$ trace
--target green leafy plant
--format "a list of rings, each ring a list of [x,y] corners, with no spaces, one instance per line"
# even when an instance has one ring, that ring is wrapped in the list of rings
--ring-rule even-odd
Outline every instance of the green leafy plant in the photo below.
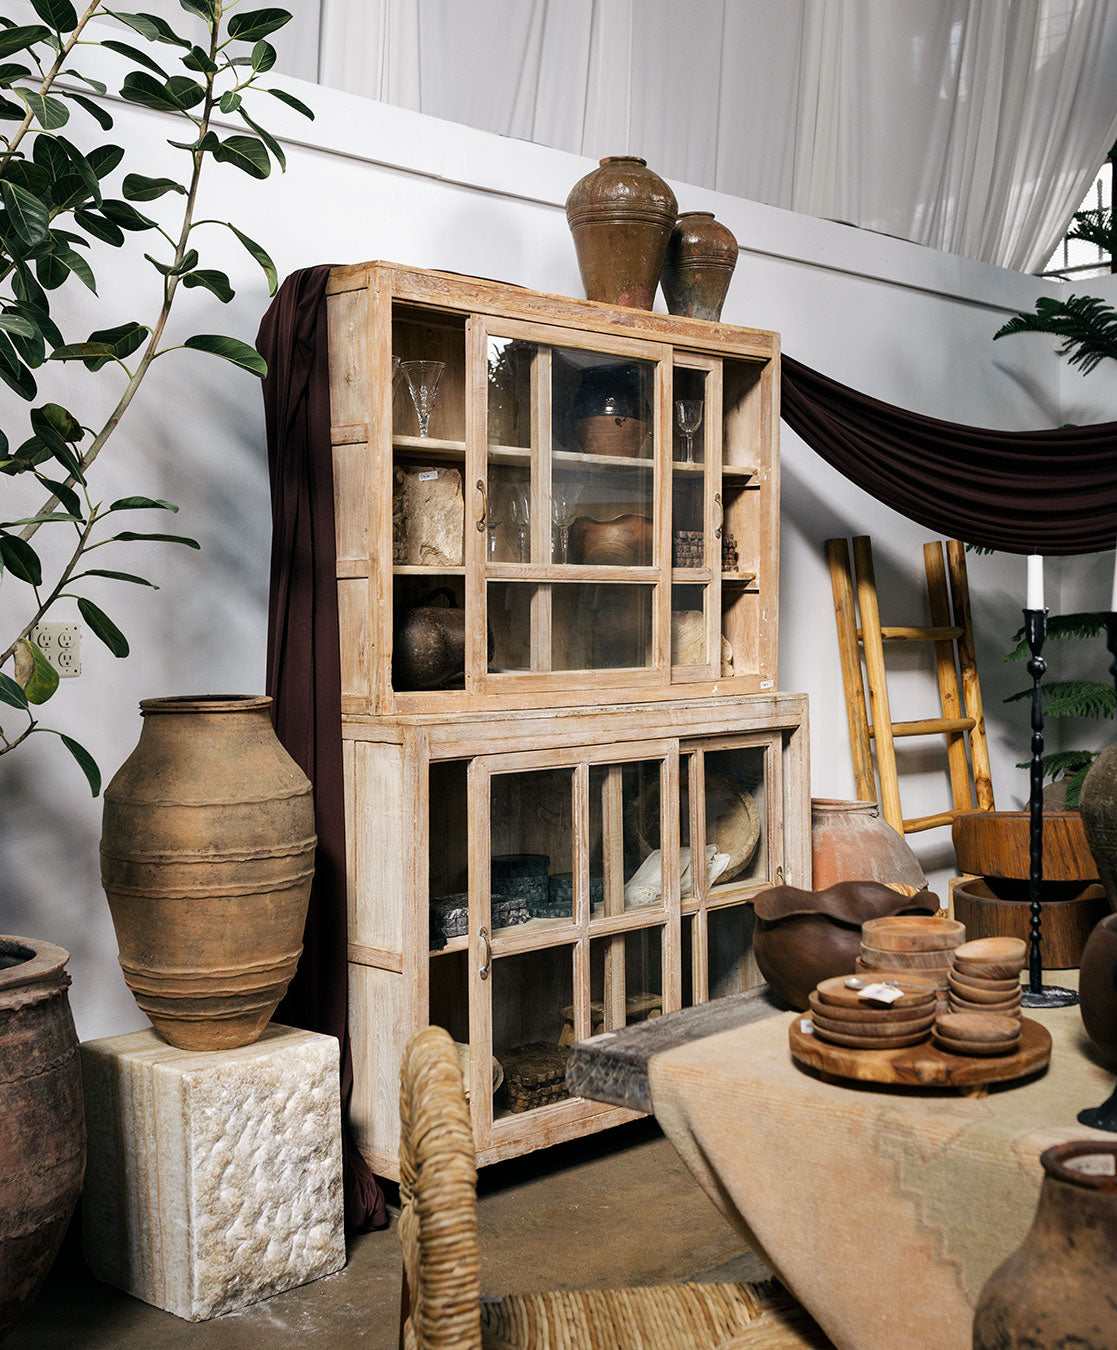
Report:
[[[105,548],[113,562],[120,546],[151,542],[198,547],[188,536],[118,526],[134,512],[177,512],[172,503],[140,495],[99,502],[87,473],[116,429],[152,364],[179,346],[215,355],[261,378],[267,370],[253,347],[232,337],[205,333],[164,345],[164,333],[178,290],[204,289],[226,304],[235,293],[226,273],[202,266],[197,242],[203,230],[229,230],[264,271],[271,294],[277,287],[276,269],[264,248],[229,221],[197,218],[198,185],[210,163],[225,164],[260,180],[286,163],[281,145],[256,118],[258,96],[267,94],[311,118],[311,110],[284,90],[263,83],[277,56],[268,39],[291,19],[282,9],[236,10],[237,0],[181,0],[186,32],[151,14],[120,12],[94,2],[79,14],[70,0],[30,0],[40,23],[20,25],[0,16],[0,259],[0,379],[27,406],[25,431],[0,430],[0,468],[18,497],[37,492],[42,504],[30,511],[1,507],[0,583],[27,588],[17,631],[0,656],[0,702],[21,721],[0,729],[0,755],[9,753],[37,732],[58,734],[84,773],[95,796],[101,787],[94,758],[74,738],[41,724],[37,709],[58,690],[58,673],[29,638],[57,601],[73,600],[88,629],[117,657],[128,656],[128,640],[109,616],[82,591],[88,578],[152,587],[144,576],[98,564]],[[74,284],[98,294],[92,259],[99,248],[122,248],[131,234],[151,234],[152,314],[76,336],[62,332],[51,309],[56,291]],[[120,99],[174,117],[177,131],[166,143],[182,158],[178,177],[153,177],[131,170],[122,147],[105,138],[114,121],[99,97],[108,88],[74,68],[75,54],[93,44],[113,52],[131,65],[119,87]],[[75,362],[119,380],[119,392],[109,416],[92,428],[61,403],[40,399],[36,370],[50,362]],[[70,533],[70,542],[50,576],[32,540],[41,528]],[[95,19],[115,20],[109,37],[90,38],[86,27]],[[217,121],[233,116],[248,134],[229,134]],[[165,198],[158,221],[139,207]],[[166,206],[181,198],[170,224]],[[118,193],[108,186],[120,176]]]

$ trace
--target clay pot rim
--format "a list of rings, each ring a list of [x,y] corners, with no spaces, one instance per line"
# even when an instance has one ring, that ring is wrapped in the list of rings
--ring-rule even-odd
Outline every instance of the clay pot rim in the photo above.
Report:
[[[1102,1155],[1117,1160],[1117,1142],[1086,1140],[1074,1140],[1055,1145],[1041,1153],[1040,1161],[1048,1177],[1094,1192],[1117,1193],[1117,1172],[1108,1175],[1084,1173],[1067,1166],[1068,1161],[1092,1155]]]
[[[70,953],[56,944],[41,940],[11,935],[0,935],[0,953],[24,957],[17,964],[0,969],[0,998],[9,991],[46,980],[59,978],[70,958]]]
[[[644,158],[633,155],[614,155],[604,157],[599,160],[599,166],[603,166],[610,163],[625,162],[635,163],[645,167],[647,166],[647,162]]]
[[[715,218],[715,214],[713,211],[693,210],[679,213],[677,218],[681,220],[685,218],[692,217]]]
[[[220,713],[256,711],[270,708],[273,700],[270,696],[251,694],[195,694],[151,698],[142,700],[139,705],[142,717],[152,714],[205,713]]]
[[[812,812],[816,810],[827,811],[858,809],[872,812],[875,816],[880,816],[880,808],[878,802],[866,800],[828,799],[811,797],[810,802],[810,808]]]

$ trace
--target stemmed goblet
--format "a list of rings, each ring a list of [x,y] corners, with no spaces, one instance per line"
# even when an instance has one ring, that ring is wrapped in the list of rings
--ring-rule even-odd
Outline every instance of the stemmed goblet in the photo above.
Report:
[[[529,561],[530,496],[527,490],[521,486],[512,489],[509,495],[509,507],[512,520],[517,529],[518,551],[518,561],[523,564]]]
[[[679,429],[685,438],[685,463],[693,465],[693,437],[702,425],[704,406],[703,399],[680,399],[675,401],[676,421]]]
[[[428,434],[429,420],[434,407],[440,382],[445,366],[444,362],[428,360],[413,360],[402,363],[401,369],[407,380],[411,396],[418,418],[420,438],[426,438]]]
[[[557,480],[553,483],[552,494],[552,522],[558,528],[559,544],[559,556],[557,561],[561,564],[566,564],[569,560],[569,530],[576,517],[576,509],[582,490],[582,483]]]

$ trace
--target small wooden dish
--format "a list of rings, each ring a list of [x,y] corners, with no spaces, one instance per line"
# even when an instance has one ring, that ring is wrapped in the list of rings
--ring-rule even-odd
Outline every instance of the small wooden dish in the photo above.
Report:
[[[899,1023],[932,1013],[936,1005],[933,996],[912,1004],[905,1004],[902,999],[891,1005],[863,1001],[860,1005],[832,1004],[821,999],[816,991],[809,994],[809,1004],[811,1012],[833,1020],[847,1023],[852,1028],[859,1024],[883,1025]]]
[[[905,1010],[927,1006],[934,996],[934,990],[921,988],[915,983],[903,990],[901,997],[887,1004],[874,1004],[859,997],[860,991],[846,987],[846,982],[851,976],[835,976],[820,982],[811,997],[816,997],[824,1004],[845,1008],[894,1012],[901,1009]]]
[[[1025,942],[1021,939],[1013,937],[992,937],[972,940],[962,944],[956,950],[956,957],[968,963],[1007,963],[1012,964],[1018,961],[1022,964],[1026,958],[1027,950]]]
[[[849,1048],[879,1050],[897,1049],[916,1044],[929,1039],[930,1021],[925,1029],[904,1035],[874,1038],[862,1037],[857,1035],[830,1031],[820,1027],[816,1028],[815,1036],[839,1046]]]
[[[878,968],[947,970],[952,966],[953,949],[930,951],[892,951],[876,948],[862,939],[860,954],[862,960],[869,966]]]
[[[849,1021],[841,1018],[831,1018],[812,1011],[811,1019],[815,1029],[821,1033],[835,1033],[872,1043],[880,1039],[891,1039],[930,1031],[936,1016],[933,1009],[922,1016],[901,1021],[878,1023]]]
[[[1019,998],[1000,1004],[987,1004],[973,1003],[960,998],[952,992],[948,999],[949,1008],[951,1012],[966,1013],[978,1013],[1014,1015],[1019,1015],[1023,1003]]]
[[[954,970],[970,976],[990,980],[1019,980],[1024,968],[1023,962],[1005,962],[1001,963],[987,962],[980,963],[963,961],[955,961]]]
[[[898,982],[901,988],[912,990],[919,989],[945,994],[947,987],[947,978],[950,968],[945,968],[941,971],[887,969],[870,966],[859,956],[855,961],[855,973],[865,981]]]
[[[1021,1027],[1014,1020],[997,1015],[981,1014],[941,1014],[936,1019],[936,1034],[940,1033],[952,1040],[994,1043],[1019,1039]]]
[[[1014,988],[1011,984],[1008,989],[984,989],[971,985],[960,983],[952,976],[949,981],[950,990],[959,998],[970,1003],[997,1005],[1019,999],[1020,989],[1018,983]]]
[[[961,971],[956,967],[951,970],[950,980],[962,986],[985,991],[996,991],[1006,996],[1012,993],[1021,986],[1018,978],[991,979]]]
[[[866,921],[862,926],[862,942],[877,950],[900,952],[939,952],[956,948],[965,942],[966,931],[963,924],[953,919],[919,915],[883,917]]]
[[[1022,1041],[1019,1037],[1013,1041],[993,1043],[986,1042],[956,1041],[935,1031],[932,1038],[933,1044],[953,1054],[970,1057],[998,1057],[1017,1052]]]

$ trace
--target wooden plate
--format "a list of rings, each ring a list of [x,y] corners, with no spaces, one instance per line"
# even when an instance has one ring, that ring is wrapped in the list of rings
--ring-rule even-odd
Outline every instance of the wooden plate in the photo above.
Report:
[[[905,989],[900,998],[886,1005],[874,1005],[859,997],[859,991],[847,988],[845,983],[851,976],[837,976],[821,981],[813,994],[824,1004],[847,1008],[886,1010],[891,1012],[901,1009],[905,1010],[928,1005],[934,994],[934,990],[922,988],[917,982]]]
[[[976,1014],[941,1014],[936,1019],[936,1033],[958,1042],[976,1042],[993,1043],[1017,1040],[1020,1035],[1020,1026],[1016,1020],[999,1015]]]
[[[989,962],[1013,964],[1018,961],[1022,964],[1026,958],[1027,948],[1024,940],[1013,937],[992,937],[978,939],[961,944],[956,950],[956,959],[960,959],[967,963],[985,963]]]
[[[868,1043],[884,1038],[888,1039],[923,1033],[931,1028],[935,1020],[935,1013],[932,1008],[925,1015],[904,1020],[879,1023],[850,1021],[812,1012],[811,1022],[820,1033],[844,1035]]]
[[[876,948],[862,939],[860,954],[861,958],[867,965],[880,968],[948,970],[953,963],[953,949],[932,951],[889,951]]]
[[[1045,1027],[1030,1019],[1022,1020],[1020,1046],[1012,1054],[985,1058],[949,1052],[936,1046],[929,1040],[904,1048],[870,1051],[831,1044],[800,1029],[800,1013],[789,1024],[789,1047],[793,1058],[797,1063],[839,1080],[884,1083],[892,1086],[933,1087],[964,1089],[976,1088],[991,1082],[1009,1081],[1035,1073],[1047,1065],[1051,1052],[1051,1036]]]
[[[921,989],[946,994],[949,967],[941,971],[885,969],[869,966],[859,956],[855,961],[855,972],[862,979],[879,980],[885,982],[898,981],[902,989],[913,990]]]
[[[951,970],[950,981],[975,990],[992,991],[998,992],[1003,996],[1008,996],[1021,986],[1019,978],[991,978],[970,974],[955,967]]]
[[[1018,982],[1003,990],[978,987],[960,982],[952,975],[949,980],[949,987],[956,996],[968,1002],[982,1004],[1001,1004],[1012,1001],[1020,996],[1020,987]]]
[[[870,946],[879,950],[904,952],[927,951],[939,952],[957,947],[964,943],[966,931],[964,925],[954,919],[912,915],[908,916],[889,916],[866,921],[862,926],[862,940]]]
[[[896,1049],[916,1044],[928,1040],[933,1018],[923,1030],[899,1036],[877,1037],[863,1037],[858,1035],[831,1031],[818,1026],[815,1032],[816,1038],[823,1039],[841,1047],[880,1050]]]
[[[885,1025],[898,1023],[933,1014],[936,1004],[933,994],[918,1003],[905,1004],[902,999],[890,1006],[869,1002],[853,1005],[831,1004],[822,1000],[815,991],[809,995],[810,1011],[832,1020],[845,1023],[852,1029],[859,1024]]]
[[[1001,1004],[987,1004],[973,1003],[959,998],[952,992],[947,1000],[951,1012],[974,1014],[999,1014],[1012,1016],[1020,1014],[1022,1003],[1020,998]]]
[[[1016,1052],[1021,1043],[1021,1038],[1008,1042],[993,1043],[987,1042],[957,1041],[942,1035],[936,1031],[933,1035],[933,1044],[953,1054],[969,1057],[990,1057],[1007,1055]]]

